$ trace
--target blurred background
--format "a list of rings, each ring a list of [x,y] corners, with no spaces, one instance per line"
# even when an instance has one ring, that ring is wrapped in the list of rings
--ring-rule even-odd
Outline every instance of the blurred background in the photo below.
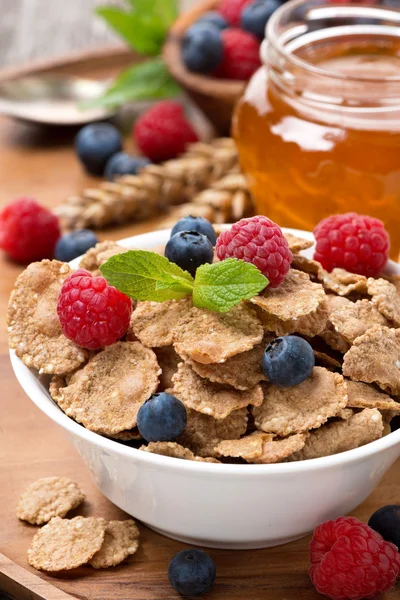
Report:
[[[94,14],[94,7],[104,5],[124,6],[123,0],[65,0],[0,0],[0,68],[18,66],[23,66],[32,61],[61,57],[67,52],[90,50],[106,45],[111,46],[123,46],[122,42],[101,19]],[[195,4],[197,0],[180,0],[182,10],[186,9]]]

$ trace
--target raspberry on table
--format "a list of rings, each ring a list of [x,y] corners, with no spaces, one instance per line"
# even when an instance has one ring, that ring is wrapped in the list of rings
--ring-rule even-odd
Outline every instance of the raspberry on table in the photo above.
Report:
[[[186,118],[181,104],[174,101],[163,101],[156,104],[141,116],[137,121],[134,127],[133,134],[137,145],[143,154],[151,160],[155,162],[159,162],[175,158],[184,152],[188,144],[193,143],[198,141],[198,136],[191,124]]]
[[[310,577],[318,592],[327,596],[333,600],[367,600],[375,598],[383,592],[390,590],[395,584],[400,571],[400,553],[395,545],[384,540],[380,534],[376,532],[367,525],[352,517],[341,517],[334,521],[328,521],[320,525],[315,529],[309,550],[311,564]]]
[[[35,200],[27,198],[20,198],[5,206],[0,213],[0,247],[12,260],[22,263],[28,263],[48,258],[52,258],[57,240],[61,237],[58,219],[50,210],[38,204]]]
[[[218,11],[230,25],[236,27],[240,26],[241,17],[244,7],[252,2],[252,0],[222,0],[218,8]]]
[[[382,221],[372,217],[353,213],[334,215],[324,219],[316,226],[314,233],[316,240],[314,259],[322,264],[325,269],[330,272],[335,268],[343,268],[350,272],[370,277],[378,276],[388,260],[388,254],[390,246],[390,239]]]
[[[228,258],[237,258],[253,264],[258,268],[269,281],[271,287],[278,287],[284,280],[289,271],[292,258],[292,254],[280,227],[265,216],[257,216],[241,220],[234,224],[231,229],[221,234],[217,240],[216,249],[217,256],[221,260]]]
[[[81,269],[72,273],[65,281],[61,289],[58,299],[57,311],[64,335],[81,347],[94,350],[115,343],[124,336],[128,328],[132,311],[132,301],[124,294],[108,284],[105,278],[100,276],[95,277],[88,271]]]
[[[222,31],[221,34],[223,46],[223,58],[220,64],[214,72],[215,76],[220,78],[245,81],[249,80],[256,70],[261,66],[260,53],[260,43],[257,37],[252,34],[237,28],[230,28]]]

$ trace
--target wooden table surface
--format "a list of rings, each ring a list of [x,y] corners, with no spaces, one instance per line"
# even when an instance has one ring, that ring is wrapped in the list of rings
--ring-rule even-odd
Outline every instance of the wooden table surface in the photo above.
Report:
[[[139,552],[125,564],[103,571],[96,571],[88,567],[83,567],[72,573],[54,576],[37,573],[28,565],[26,553],[36,528],[17,520],[15,510],[19,494],[28,483],[39,477],[53,475],[68,476],[77,481],[88,495],[82,510],[76,509],[75,514],[102,516],[109,519],[127,517],[99,493],[90,478],[89,472],[56,425],[37,409],[20,388],[13,375],[8,356],[5,317],[8,297],[20,268],[0,257],[0,317],[3,325],[0,329],[0,372],[1,394],[0,441],[0,552],[26,569],[81,600],[153,600],[178,598],[169,585],[167,578],[167,568],[170,558],[185,546],[157,534],[141,526],[142,542]],[[74,132],[36,129],[0,118],[0,204],[22,195],[32,196],[49,206],[57,204],[64,196],[81,190],[89,181],[83,174],[73,154],[71,147]],[[253,551],[235,551],[209,550],[217,566],[217,583],[208,600],[316,600],[321,597],[314,591],[309,581],[307,553],[308,538],[278,548]],[[381,505],[400,502],[400,463],[397,463],[385,477],[378,488],[354,514],[365,521]],[[115,239],[153,228],[154,222],[112,230],[101,234],[102,240],[107,237]],[[398,589],[385,595],[385,600],[399,599]]]

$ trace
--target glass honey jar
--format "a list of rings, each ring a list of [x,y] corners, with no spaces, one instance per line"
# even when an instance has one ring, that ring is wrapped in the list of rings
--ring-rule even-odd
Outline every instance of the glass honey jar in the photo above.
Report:
[[[383,220],[391,236],[393,256],[397,257],[400,249],[400,0],[359,0],[296,0],[284,5],[270,19],[261,52],[264,65],[254,75],[234,114],[233,131],[239,150],[241,165],[248,178],[258,212],[285,226],[311,230],[321,218],[331,214],[353,211],[374,216]]]

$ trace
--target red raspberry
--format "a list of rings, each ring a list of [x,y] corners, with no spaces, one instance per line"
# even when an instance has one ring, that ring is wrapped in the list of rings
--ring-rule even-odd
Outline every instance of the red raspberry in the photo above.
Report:
[[[242,12],[244,8],[247,4],[249,4],[254,0],[222,0],[219,6],[218,10],[219,12],[231,26],[238,27],[240,26]]]
[[[61,289],[58,299],[57,311],[64,335],[82,347],[94,350],[113,344],[124,336],[128,328],[132,311],[132,301],[127,296],[108,284],[105,278],[100,276],[96,277],[86,270],[80,269],[69,276],[65,281]]]
[[[233,28],[223,30],[221,34],[224,52],[222,61],[218,68],[214,71],[214,76],[226,79],[248,81],[261,64],[260,57],[260,42],[255,36],[245,31]]]
[[[341,517],[334,521],[328,521],[315,529],[309,551],[311,563],[310,577],[318,592],[325,595],[334,600],[360,600],[376,598],[380,593],[387,591],[393,587],[400,572],[400,555],[397,548],[394,544],[385,541],[379,534],[357,519],[350,517]]]
[[[183,108],[180,103],[169,101],[163,101],[156,104],[146,112],[137,120],[133,132],[136,143],[144,155],[154,162],[158,162],[173,159],[184,152],[188,144],[198,141],[198,136],[190,123],[186,118],[184,114]]]
[[[315,228],[314,233],[316,240],[315,260],[319,261],[326,270],[330,272],[336,266],[358,274],[373,277],[378,276],[387,261],[390,242],[389,236],[380,220],[367,216],[359,215],[354,212],[340,215],[334,215],[322,220]]]
[[[254,216],[256,217],[241,220],[233,225],[231,229],[221,234],[217,241],[216,252],[220,261],[230,257],[240,259],[253,264],[268,278],[271,287],[278,287],[284,280],[289,270],[292,259],[292,254],[280,227],[265,216]]]
[[[0,213],[0,246],[10,258],[18,262],[27,263],[53,257],[54,249],[60,235],[58,219],[53,213],[46,208],[41,206],[34,199],[21,198],[7,205]]]

